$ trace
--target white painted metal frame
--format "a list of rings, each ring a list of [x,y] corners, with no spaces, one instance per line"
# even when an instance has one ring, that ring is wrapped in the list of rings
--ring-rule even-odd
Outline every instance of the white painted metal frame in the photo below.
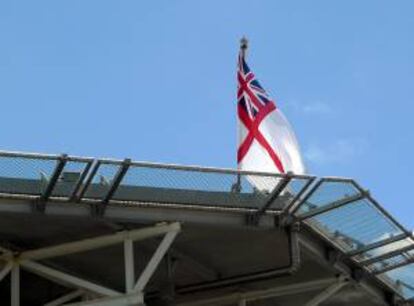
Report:
[[[314,297],[308,302],[307,302],[305,306],[317,306],[328,299],[332,296],[342,288],[349,283],[348,281],[343,279],[344,278],[339,278],[337,282],[331,285],[325,289],[320,293]]]
[[[200,299],[188,302],[178,303],[177,306],[212,306],[226,304],[233,304],[245,305],[251,302],[259,300],[297,294],[311,291],[325,288],[333,284],[337,284],[337,278],[325,278],[301,283],[297,283],[288,285],[278,286],[261,290],[244,291],[231,293],[220,296],[212,297],[204,299]]]
[[[44,306],[71,305],[75,306],[90,305],[102,305],[120,306],[143,305],[143,293],[148,282],[181,229],[180,224],[176,222],[168,224],[162,224],[146,228],[120,232],[115,234],[82,240],[39,249],[31,250],[16,254],[9,250],[1,248],[2,254],[0,258],[5,264],[0,271],[0,282],[6,275],[11,274],[11,306],[20,306],[20,269],[24,269],[47,279],[68,287],[78,289],[50,302]],[[58,270],[36,262],[38,260],[42,260],[58,256],[64,256],[84,251],[93,250],[123,242],[124,254],[125,286],[125,292],[120,292]],[[134,256],[134,241],[142,240],[161,235],[165,235],[163,239],[142,273],[136,281],[135,275]],[[92,295],[94,299],[72,304],[64,304],[82,296]]]

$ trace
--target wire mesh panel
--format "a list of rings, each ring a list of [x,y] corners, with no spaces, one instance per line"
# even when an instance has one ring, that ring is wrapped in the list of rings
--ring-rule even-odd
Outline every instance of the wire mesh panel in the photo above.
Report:
[[[143,163],[131,163],[119,183],[111,199],[121,201],[144,201],[149,202],[228,207],[260,208],[272,199],[272,209],[280,209],[299,192],[303,189],[310,177],[300,176],[293,178],[276,200],[272,198],[272,193],[278,184],[285,179],[284,175],[244,172],[242,173],[232,170],[214,169]],[[104,195],[109,191],[118,175],[121,168],[125,166],[121,161],[108,161],[102,160],[84,195],[87,198],[103,199]]]
[[[51,196],[68,197],[75,191],[75,187],[79,185],[80,181],[84,176],[89,164],[92,163],[92,159],[69,157],[64,157],[65,164],[56,181],[52,182],[53,177],[59,165],[62,161],[63,156],[19,153],[0,152],[0,193],[27,195],[42,195],[48,187],[52,188]]]
[[[114,195],[113,199],[118,200],[135,200],[171,203],[179,203],[195,205],[206,205],[236,207],[257,207],[265,204],[271,192],[277,185],[283,177],[274,175],[251,175],[239,174],[232,172],[198,171],[194,169],[187,168],[159,167],[149,167],[145,165],[133,165],[127,172],[118,189]],[[260,189],[256,187],[260,185]]]
[[[0,193],[19,194],[40,195],[45,189],[48,184],[48,179],[53,173],[58,161],[58,156],[45,156],[25,155],[11,154],[2,152],[0,155]]]

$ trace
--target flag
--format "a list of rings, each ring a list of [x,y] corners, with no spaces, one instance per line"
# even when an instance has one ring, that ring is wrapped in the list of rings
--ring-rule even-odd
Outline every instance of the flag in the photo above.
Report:
[[[290,124],[274,101],[268,95],[246,63],[245,57],[246,41],[244,47],[242,39],[242,47],[239,56],[237,76],[238,84],[237,99],[238,125],[239,143],[237,155],[238,168],[241,170],[266,172],[284,174],[290,172],[297,174],[303,174],[305,169],[296,137]],[[260,189],[265,188],[255,181],[256,188]]]

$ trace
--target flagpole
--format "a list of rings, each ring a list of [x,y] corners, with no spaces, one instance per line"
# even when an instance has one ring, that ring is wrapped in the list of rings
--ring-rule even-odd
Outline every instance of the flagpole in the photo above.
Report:
[[[246,56],[247,51],[248,47],[248,39],[244,36],[243,36],[240,41],[240,51],[243,58],[247,57]]]
[[[244,36],[243,36],[240,41],[240,54],[243,59],[246,57],[247,50],[248,46],[248,39]],[[232,189],[233,193],[234,192],[240,193],[242,188],[241,187],[241,177],[240,173],[237,173],[237,180],[235,184],[233,184]],[[238,163],[237,162],[237,167],[240,172],[240,167]],[[240,139],[237,139],[237,144],[239,140]],[[238,130],[238,133],[240,133],[240,130]]]

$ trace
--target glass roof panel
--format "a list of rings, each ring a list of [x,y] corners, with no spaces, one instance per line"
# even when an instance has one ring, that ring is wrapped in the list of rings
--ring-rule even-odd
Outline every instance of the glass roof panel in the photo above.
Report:
[[[379,275],[379,276],[384,282],[388,284],[398,293],[405,299],[414,299],[414,264],[409,264],[398,268],[384,273]]]
[[[396,235],[402,232],[394,223],[380,212],[376,206],[366,199],[362,199],[318,215],[306,220],[306,222],[329,238],[335,244],[344,251],[348,252],[356,250],[381,239],[385,236],[390,235]]]

